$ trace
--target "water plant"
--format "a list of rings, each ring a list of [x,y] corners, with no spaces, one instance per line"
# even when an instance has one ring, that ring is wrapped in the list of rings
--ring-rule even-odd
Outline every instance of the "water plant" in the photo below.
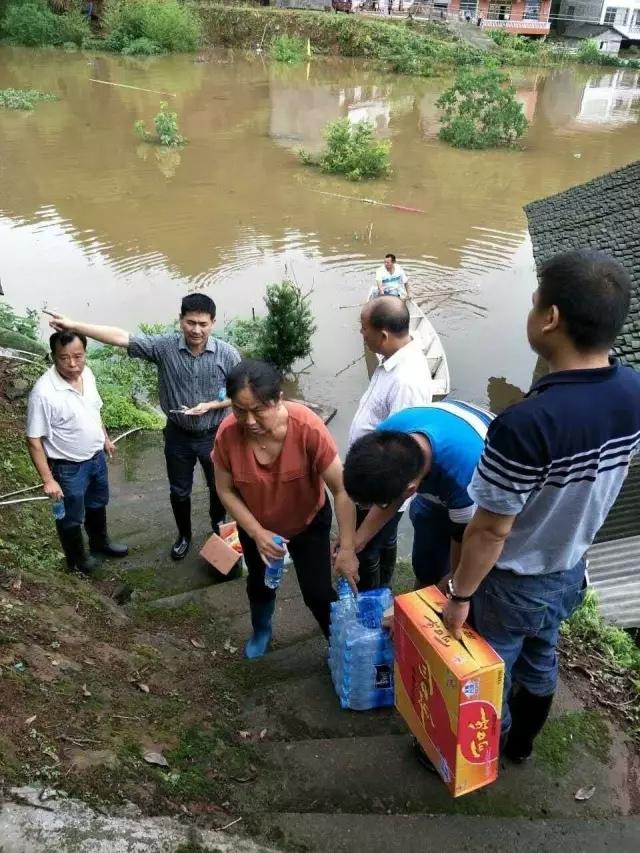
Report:
[[[121,52],[132,52],[132,45],[136,44],[133,52],[151,54],[151,44],[155,46],[155,52],[189,52],[197,49],[201,35],[201,26],[199,18],[189,7],[174,0],[108,0],[103,17],[103,24],[106,35],[105,47],[110,50]]]
[[[36,103],[44,101],[52,101],[57,100],[56,96],[35,90],[18,90],[11,88],[0,90],[0,107],[4,107],[9,109],[29,111],[34,109]]]
[[[260,354],[263,359],[272,363],[284,373],[289,373],[297,360],[309,357],[312,350],[312,338],[316,328],[309,302],[309,294],[305,295],[295,283],[284,279],[282,282],[268,285],[265,300],[267,313],[262,330],[260,345]]]
[[[155,143],[164,146],[176,147],[185,144],[187,140],[179,133],[177,113],[169,111],[167,102],[160,103],[160,110],[154,118],[155,134],[148,132],[144,121],[140,120],[135,122],[134,129],[138,136],[147,142]]]
[[[285,34],[276,37],[272,42],[270,48],[270,55],[273,60],[284,63],[291,64],[295,64],[304,61],[306,53],[306,46],[304,40],[297,36],[289,36]]]
[[[516,97],[515,90],[506,74],[494,67],[474,70],[463,70],[458,73],[452,86],[443,92],[436,103],[441,112],[440,138],[455,147],[471,149],[480,149],[514,145],[527,129],[528,122]]]
[[[324,173],[343,174],[350,180],[356,181],[387,176],[391,172],[390,163],[391,142],[376,140],[374,134],[374,127],[371,122],[363,121],[352,124],[347,117],[329,123],[324,130],[326,148],[317,158],[305,151],[300,151],[300,157],[305,164],[319,167]]]

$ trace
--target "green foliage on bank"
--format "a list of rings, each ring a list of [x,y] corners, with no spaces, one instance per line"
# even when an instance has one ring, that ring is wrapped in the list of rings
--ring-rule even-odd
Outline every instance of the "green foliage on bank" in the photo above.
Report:
[[[170,147],[177,147],[186,143],[186,139],[179,132],[177,113],[169,110],[167,102],[162,102],[160,106],[160,110],[154,118],[155,133],[150,133],[146,128],[144,121],[140,120],[134,123],[134,129],[137,135],[144,141]]]
[[[17,110],[28,111],[33,110],[36,103],[44,101],[53,101],[58,100],[56,96],[51,94],[45,93],[35,90],[18,90],[11,88],[0,90],[0,107]]]
[[[331,174],[343,174],[350,180],[356,181],[384,177],[391,173],[390,160],[391,142],[375,139],[373,123],[367,121],[363,121],[352,124],[347,117],[329,123],[324,130],[326,149],[317,157],[303,150],[299,154],[304,164],[319,167],[323,172]]]
[[[197,49],[201,36],[201,25],[199,19],[189,7],[174,0],[108,0],[103,17],[103,26],[106,37],[104,45],[106,49],[127,54],[149,55],[164,52],[191,52]]]
[[[82,13],[80,0],[73,0],[65,12],[54,13],[45,0],[9,0],[4,16],[0,22],[0,35],[11,43],[34,47],[51,45],[56,46],[71,44],[81,47],[91,36],[90,26],[86,17]]]
[[[289,36],[285,34],[276,37],[271,44],[269,52],[270,56],[273,60],[287,64],[296,64],[304,61],[306,56],[306,44],[304,40],[297,36]]]
[[[39,317],[38,312],[32,309],[28,309],[24,315],[19,314],[8,303],[0,301],[0,328],[8,331],[17,333],[31,339],[33,341],[38,341],[39,323]]]
[[[455,147],[470,149],[481,149],[514,145],[527,129],[528,123],[520,104],[515,97],[516,93],[507,76],[497,68],[486,68],[473,71],[464,70],[458,73],[452,86],[443,92],[436,103],[441,112],[440,138]]]
[[[605,622],[600,612],[597,595],[593,589],[588,590],[582,605],[563,625],[561,630],[563,634],[578,642],[584,647],[593,647],[603,654],[613,663],[636,674],[640,678],[640,649],[629,633]],[[637,686],[640,695],[640,679]]]

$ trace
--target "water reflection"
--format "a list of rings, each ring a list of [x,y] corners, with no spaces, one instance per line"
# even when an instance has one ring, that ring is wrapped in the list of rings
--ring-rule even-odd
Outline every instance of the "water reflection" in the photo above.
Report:
[[[593,123],[613,123],[636,122],[640,119],[640,71],[634,71],[625,69],[606,74],[598,74],[588,79],[583,95],[580,110],[577,118],[578,122]]]

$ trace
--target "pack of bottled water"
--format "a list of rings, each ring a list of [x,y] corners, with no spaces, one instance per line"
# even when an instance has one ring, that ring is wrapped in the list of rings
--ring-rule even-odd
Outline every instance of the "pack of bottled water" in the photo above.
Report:
[[[394,700],[393,677],[394,654],[392,641],[389,632],[381,627],[384,612],[392,605],[393,597],[390,588],[384,588],[368,591],[354,596],[347,582],[342,578],[337,587],[338,600],[332,603],[328,662],[334,686],[342,708],[361,710],[393,705]]]

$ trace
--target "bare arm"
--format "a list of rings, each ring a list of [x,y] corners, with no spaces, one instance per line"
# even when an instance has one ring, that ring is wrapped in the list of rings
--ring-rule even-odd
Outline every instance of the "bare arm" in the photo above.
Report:
[[[49,466],[41,438],[37,438],[27,437],[27,445],[33,463],[42,481],[45,494],[49,497],[55,500],[60,500],[63,496],[62,490],[53,475]]]
[[[218,400],[200,403],[193,407],[183,411],[182,414],[192,416],[200,416],[210,411],[226,409],[231,406],[231,401],[228,397],[223,400]]]
[[[500,515],[478,508],[473,518],[466,529],[462,544],[460,561],[453,575],[456,594],[463,596],[470,596],[474,594],[482,581],[495,565],[501,554],[506,540],[516,519],[515,515],[510,516]],[[470,604],[449,601],[444,610],[444,622],[455,636],[460,636],[462,626],[468,614]]]
[[[354,538],[356,519],[355,506],[346,492],[343,482],[343,467],[340,459],[337,455],[333,461],[322,475],[324,481],[332,493],[334,498],[335,512],[339,531],[340,549],[350,552],[354,552]]]
[[[281,558],[284,550],[273,542],[274,532],[264,529],[251,512],[235,489],[233,478],[230,472],[214,463],[214,467],[216,490],[225,508],[238,524],[255,542],[263,561],[267,564],[272,560]]]
[[[125,348],[129,346],[130,335],[129,332],[118,327],[96,325],[80,322],[59,314],[45,311],[51,317],[50,326],[58,331],[73,330],[87,337],[102,343]]]
[[[367,515],[357,531],[355,544],[356,552],[361,551],[373,537],[381,530],[383,526],[395,516],[404,502],[405,498],[401,498],[396,501],[385,508],[374,506],[370,509]]]

